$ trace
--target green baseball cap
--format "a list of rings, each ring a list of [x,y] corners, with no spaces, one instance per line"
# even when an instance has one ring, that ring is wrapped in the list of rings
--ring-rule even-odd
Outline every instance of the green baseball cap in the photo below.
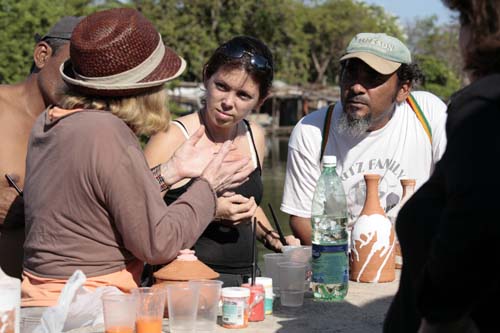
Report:
[[[352,39],[347,47],[346,52],[339,60],[342,61],[352,58],[359,58],[379,73],[384,74],[390,74],[394,72],[403,64],[411,64],[411,55],[409,49],[399,40],[384,33],[359,33]]]

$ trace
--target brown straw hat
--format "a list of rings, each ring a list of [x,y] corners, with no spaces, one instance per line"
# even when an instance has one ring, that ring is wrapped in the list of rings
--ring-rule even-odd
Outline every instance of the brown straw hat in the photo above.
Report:
[[[129,8],[118,8],[97,12],[86,17],[75,27],[70,40],[70,59],[61,66],[61,73],[64,80],[71,88],[86,95],[111,96],[128,96],[138,94],[159,86],[181,75],[186,66],[186,62],[171,49],[164,45],[160,35],[150,21],[136,10]]]

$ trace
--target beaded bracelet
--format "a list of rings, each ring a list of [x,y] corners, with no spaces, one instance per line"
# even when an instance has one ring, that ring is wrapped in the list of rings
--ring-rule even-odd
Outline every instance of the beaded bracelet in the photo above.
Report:
[[[152,168],[151,169],[151,170],[155,178],[160,186],[161,192],[167,191],[170,187],[165,181],[165,180],[161,174],[161,164],[160,164]]]

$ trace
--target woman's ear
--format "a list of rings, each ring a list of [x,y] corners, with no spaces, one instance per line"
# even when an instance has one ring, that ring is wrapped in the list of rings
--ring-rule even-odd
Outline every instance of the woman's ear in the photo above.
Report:
[[[49,44],[43,41],[40,41],[35,47],[35,49],[33,55],[33,60],[35,64],[35,65],[38,69],[42,69],[47,63],[52,55],[53,55],[53,51]]]

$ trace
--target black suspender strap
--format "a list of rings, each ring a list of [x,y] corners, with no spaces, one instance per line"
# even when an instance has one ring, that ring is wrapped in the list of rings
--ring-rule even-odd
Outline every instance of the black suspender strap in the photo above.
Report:
[[[329,106],[326,113],[325,118],[322,134],[322,139],[320,157],[320,162],[321,162],[325,151],[328,140],[328,136],[331,123],[332,116],[335,105],[335,103],[330,105]]]

